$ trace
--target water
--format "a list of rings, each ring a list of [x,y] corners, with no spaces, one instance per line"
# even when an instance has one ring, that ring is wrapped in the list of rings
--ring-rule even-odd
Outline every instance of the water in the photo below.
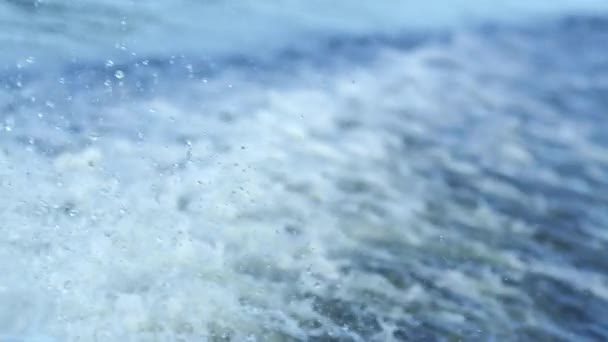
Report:
[[[449,9],[442,2],[385,1],[356,6],[346,1],[275,1],[262,4],[245,1],[67,2],[6,1],[0,5],[0,146],[0,341],[600,341],[608,339],[608,147],[606,115],[608,87],[608,5],[601,1],[520,2],[458,1]]]

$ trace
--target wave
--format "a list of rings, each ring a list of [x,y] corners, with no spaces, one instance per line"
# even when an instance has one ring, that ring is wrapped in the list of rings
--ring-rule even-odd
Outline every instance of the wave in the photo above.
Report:
[[[194,55],[212,58],[230,55],[246,55],[252,57],[263,57],[290,46],[306,46],[333,36],[387,35],[415,30],[441,30],[498,21],[508,22],[527,21],[570,13],[590,14],[608,10],[608,5],[602,0],[562,0],[550,2],[517,0],[502,4],[486,0],[456,0],[447,7],[443,1],[409,1],[388,0],[363,5],[341,0],[330,4],[320,1],[277,0],[262,5],[248,1],[156,1],[152,3],[127,4],[113,0],[95,1],[34,0],[30,1],[6,1],[0,4],[0,42],[4,49],[0,62],[9,65],[31,56],[41,61],[59,61],[73,59],[105,59],[125,61],[133,54],[144,56],[165,55],[168,50],[174,55]]]
[[[312,49],[288,50],[259,57],[196,58],[197,54],[168,58],[166,52],[120,61],[101,56],[56,64],[36,58],[7,68],[0,96],[0,209],[3,233],[0,242],[0,336],[65,340],[313,340],[370,341],[434,339],[605,339],[607,246],[605,202],[608,191],[608,144],[604,137],[608,67],[603,46],[608,30],[604,17],[582,16],[534,25],[486,25],[478,29],[403,35],[336,35]]]

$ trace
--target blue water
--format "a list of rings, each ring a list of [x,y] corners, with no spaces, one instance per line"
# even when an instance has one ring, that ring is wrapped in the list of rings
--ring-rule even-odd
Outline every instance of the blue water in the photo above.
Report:
[[[138,2],[37,0],[0,3],[0,275],[0,341],[602,341],[608,339],[608,122],[604,116],[608,107],[608,3],[601,1],[512,1],[502,4],[484,0],[432,1],[390,1],[356,4],[351,1],[175,1]]]

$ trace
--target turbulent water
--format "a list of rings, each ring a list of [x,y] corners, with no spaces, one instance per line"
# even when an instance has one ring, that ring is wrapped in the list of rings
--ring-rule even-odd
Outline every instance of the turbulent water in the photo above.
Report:
[[[481,0],[445,2],[382,1],[365,4],[351,1],[199,1],[6,1],[0,7],[0,341],[608,341],[608,11],[603,1],[512,1],[509,6]]]

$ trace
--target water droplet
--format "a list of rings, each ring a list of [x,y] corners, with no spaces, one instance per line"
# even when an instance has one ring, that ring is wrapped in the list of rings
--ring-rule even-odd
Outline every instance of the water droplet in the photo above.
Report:
[[[10,132],[13,130],[13,125],[14,127],[15,122],[14,118],[10,117],[9,117],[5,119],[5,123],[4,127],[5,131]]]
[[[93,141],[95,141],[99,140],[100,136],[100,134],[95,132],[93,132],[89,134],[89,139]]]
[[[114,63],[112,60],[108,60],[105,65],[107,66],[105,67],[111,67],[115,64]]]
[[[114,74],[115,77],[120,80],[121,78],[122,80],[125,76],[124,72],[121,70],[117,70]]]

